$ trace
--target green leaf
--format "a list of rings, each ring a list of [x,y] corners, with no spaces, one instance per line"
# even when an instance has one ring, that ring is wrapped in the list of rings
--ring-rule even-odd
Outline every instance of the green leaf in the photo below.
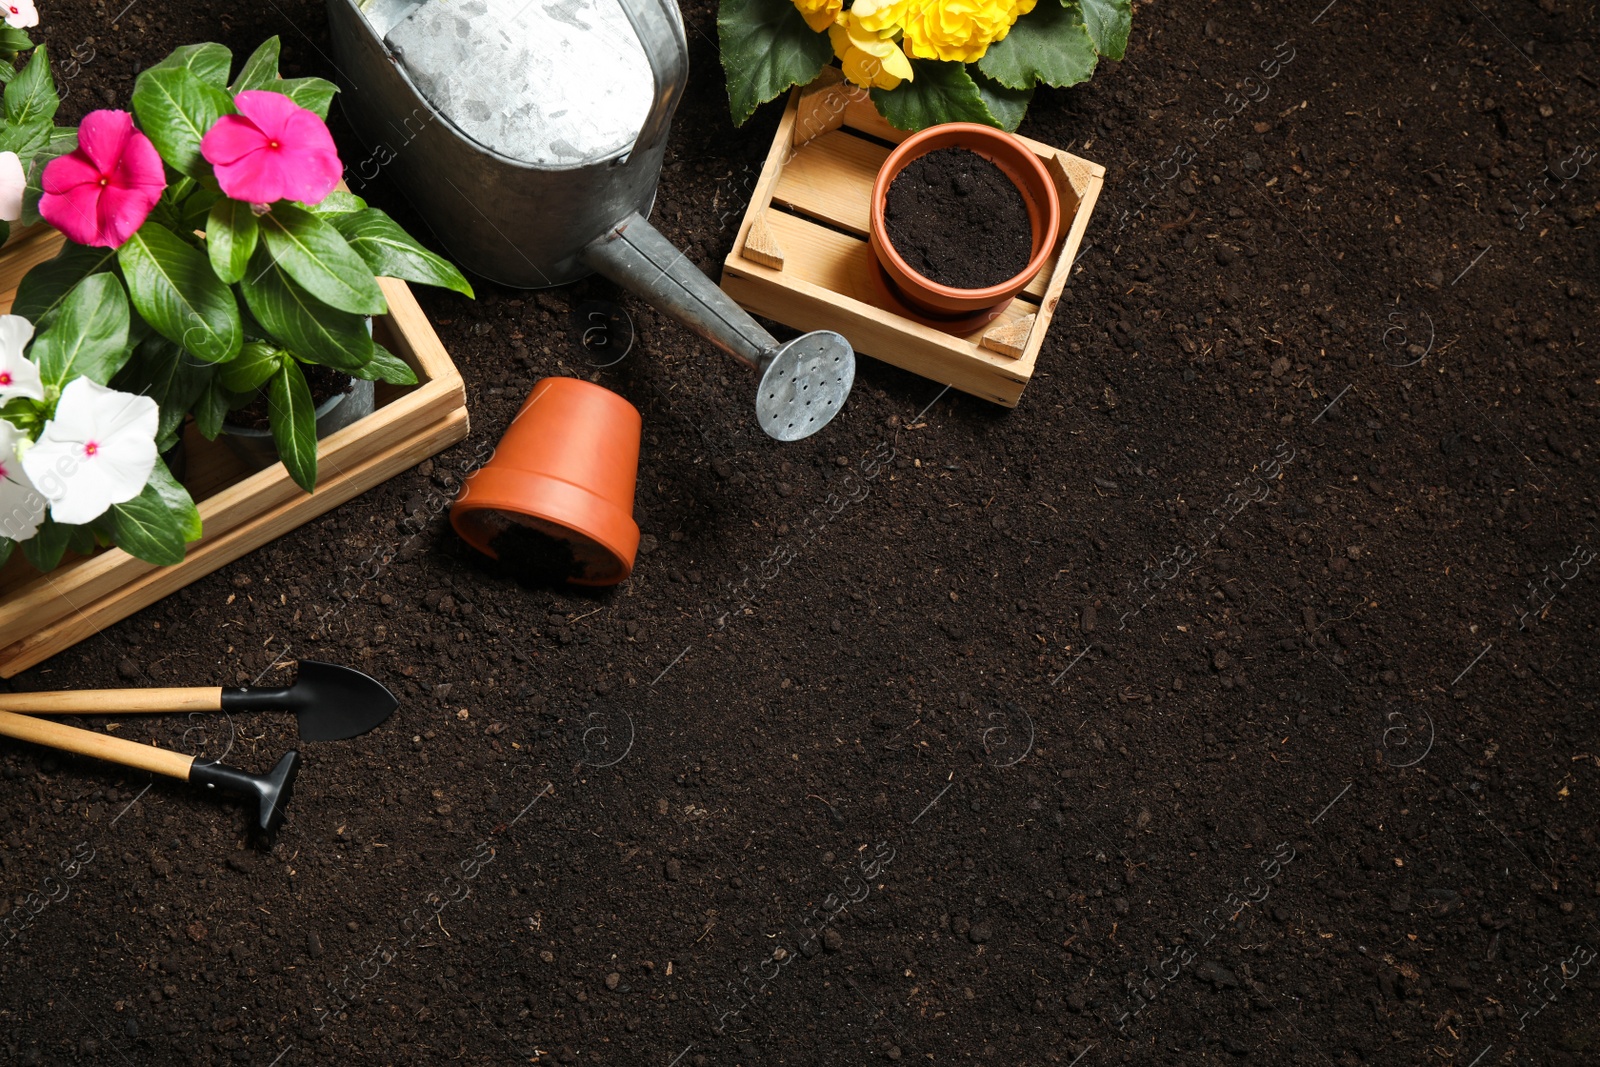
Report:
[[[301,203],[297,205],[320,217],[327,218],[335,215],[355,213],[367,208],[366,202],[360,197],[346,191],[336,189],[328,194],[323,200],[314,205]]]
[[[123,286],[113,273],[103,272],[84,279],[63,300],[60,313],[46,330],[34,340],[30,353],[47,388],[61,389],[72,378],[85,377],[101,385],[107,385],[131,355],[128,343],[129,309]]]
[[[12,60],[4,58],[0,58],[0,86],[8,85],[16,76],[17,71]]]
[[[721,0],[718,23],[721,59],[725,71],[730,110],[735,125],[743,125],[759,105],[773,99],[791,87],[810,83],[834,57],[828,35],[813,32],[792,0]]]
[[[26,168],[27,180],[24,191],[21,220],[26,226],[42,221],[38,211],[38,204],[42,194],[41,181],[43,171],[50,161],[77,148],[77,132],[75,128],[67,129],[51,129],[47,145],[36,151]]]
[[[274,88],[279,76],[280,40],[275,34],[262,43],[245,62],[229,90],[231,95],[236,95],[242,91],[268,89]]]
[[[418,380],[412,368],[402,360],[395,356],[382,346],[375,343],[373,358],[359,371],[354,373],[356,377],[396,385],[415,385]]]
[[[985,105],[977,86],[962,63],[931,60],[910,60],[915,76],[892,91],[873,89],[870,94],[878,110],[891,125],[903,130],[919,130],[942,122],[965,121],[997,126],[998,122]]]
[[[157,66],[145,70],[137,77],[132,97],[133,108],[141,129],[154,144],[164,161],[176,171],[197,178],[211,176],[212,168],[201,156],[201,139],[221,115],[233,112],[232,101],[225,90],[204,80],[193,71],[184,67]]]
[[[243,342],[241,319],[232,290],[217,277],[204,255],[152,220],[145,223],[117,252],[135,310],[161,334],[207,362],[225,362],[238,354]]]
[[[180,69],[190,71],[201,81],[218,89],[226,90],[232,61],[231,51],[222,45],[214,43],[198,43],[179,47],[167,57],[149,69]]]
[[[338,229],[313,214],[289,204],[279,204],[259,219],[262,239],[275,262],[312,295],[333,308],[362,315],[387,313],[387,304],[368,264],[352,248]]]
[[[51,119],[59,106],[57,91],[49,66],[47,46],[41,45],[31,56],[28,63],[4,89],[4,116],[8,123],[19,126]]]
[[[222,386],[219,380],[214,380],[197,400],[193,409],[196,427],[206,440],[214,440],[221,431],[227,415],[232,406],[232,394]],[[222,366],[232,366],[231,362]]]
[[[137,558],[156,565],[175,565],[184,559],[186,542],[183,521],[172,509],[155,484],[147,483],[139,495],[126,503],[115,505],[110,509],[112,539],[122,549]]]
[[[238,358],[221,365],[218,377],[219,384],[227,390],[236,393],[250,393],[260,388],[276,373],[286,356],[282,350],[265,342],[254,341],[245,344]]]
[[[339,90],[335,84],[324,79],[315,77],[284,79],[271,86],[270,89],[288,96],[301,107],[311,111],[326,120],[330,103],[333,97]]]
[[[1012,89],[1030,88],[1041,81],[1059,88],[1081,83],[1092,75],[1099,57],[1077,9],[1046,2],[1018,21],[1003,41],[991,45],[977,66],[982,73],[1002,85]]]
[[[300,358],[354,373],[372,358],[373,344],[364,317],[328,307],[302,288],[259,245],[249,271],[240,286],[248,306],[269,335]]]
[[[37,118],[28,122],[17,124],[7,123],[0,126],[0,151],[11,151],[16,153],[24,164],[49,147],[53,127],[49,118]]]
[[[274,440],[280,457],[293,480],[308,493],[314,491],[317,478],[317,443],[314,412],[310,390],[303,373],[294,359],[284,361],[269,383],[269,416]]]
[[[333,216],[328,220],[346,239],[374,274],[444,287],[473,298],[473,289],[458,269],[447,261],[424,248],[390,217],[379,209],[367,208],[358,212]]]
[[[1097,52],[1115,61],[1123,59],[1131,30],[1131,0],[1064,0],[1069,7],[1080,7],[1082,20]]]
[[[47,329],[54,311],[81,281],[108,266],[116,255],[114,250],[81,246],[67,241],[54,258],[34,266],[22,279],[10,312],[27,318],[41,331]]]
[[[34,43],[24,30],[6,25],[0,25],[0,53],[14,54],[34,48]]]
[[[158,450],[165,451],[175,441],[188,413],[215,376],[213,364],[200,362],[177,345],[154,333],[135,348],[133,355],[111,384],[114,388],[146,395],[157,402],[159,410],[157,434]]]
[[[213,270],[221,281],[230,284],[241,281],[256,247],[259,234],[258,222],[249,204],[223,197],[215,202],[210,209],[205,226],[207,254]]]
[[[69,530],[67,549],[81,556],[87,556],[93,554],[98,547],[93,529],[88,525],[69,525],[63,528]]]
[[[16,546],[16,542],[10,538],[0,537],[0,566],[3,566],[9,559]]]
[[[197,540],[202,536],[202,520],[196,504],[187,489],[174,477],[164,461],[159,456],[145,487],[155,489],[158,496],[177,520],[181,535],[187,543]]]
[[[22,544],[24,556],[40,573],[48,573],[59,564],[72,536],[73,527],[58,523],[47,515],[35,534]]]
[[[1006,87],[979,72],[974,72],[969,68],[984,104],[999,127],[1009,132],[1015,132],[1025,115],[1034,93],[1033,88],[1019,90]]]
[[[180,227],[179,232],[191,233],[197,230],[204,230],[210,210],[223,196],[218,189],[203,187],[191,193],[177,204]]]

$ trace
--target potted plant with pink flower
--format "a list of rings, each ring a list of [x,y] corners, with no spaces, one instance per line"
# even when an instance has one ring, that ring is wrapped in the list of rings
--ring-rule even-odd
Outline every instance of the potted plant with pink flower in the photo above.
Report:
[[[741,126],[759,106],[796,85],[810,84],[836,57],[850,82],[867,91],[882,116],[898,129],[919,130],[943,122],[974,122],[1015,131],[1038,85],[1066,87],[1089,79],[1101,57],[1122,59],[1131,29],[1131,0],[852,0],[847,7],[844,0],[721,0],[718,28],[733,121]]]
[[[232,54],[216,43],[185,46],[138,76],[129,111],[101,110],[86,115],[72,143],[45,147],[34,160],[23,215],[42,219],[68,238],[58,256],[28,271],[0,333],[0,558],[17,542],[41,571],[55,567],[65,551],[112,543],[149,562],[175,563],[201,531],[193,501],[161,460],[190,420],[207,440],[219,436],[230,413],[262,398],[273,442],[291,477],[309,493],[317,481],[317,416],[306,370],[334,372],[347,380],[414,384],[412,368],[373,339],[368,318],[388,311],[377,275],[443,286],[471,296],[471,286],[451,264],[425,249],[383,212],[336,188],[343,169],[324,118],[336,88],[321,78],[280,79],[275,37],[249,56],[231,82]]]

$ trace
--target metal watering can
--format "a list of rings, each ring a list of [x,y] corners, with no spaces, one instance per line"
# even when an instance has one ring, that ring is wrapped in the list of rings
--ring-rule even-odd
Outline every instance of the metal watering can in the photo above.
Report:
[[[848,340],[833,331],[815,331],[781,345],[645,220],[655,196],[670,121],[687,79],[687,46],[681,17],[673,0],[328,0],[330,28],[341,76],[348,83],[340,103],[356,131],[375,151],[362,166],[382,166],[397,181],[457,263],[495,282],[518,288],[554,287],[596,271],[640,295],[761,374],[756,404],[759,425],[778,441],[799,440],[822,428],[842,406],[854,381],[855,357]]]

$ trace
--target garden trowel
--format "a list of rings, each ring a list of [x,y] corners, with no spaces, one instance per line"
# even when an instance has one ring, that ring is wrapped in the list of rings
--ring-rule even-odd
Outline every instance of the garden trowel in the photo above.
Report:
[[[213,712],[243,713],[282,710],[296,713],[300,738],[307,741],[343,740],[363,735],[387,719],[398,706],[396,698],[378,681],[352,668],[311,660],[300,660],[296,681],[286,688],[148,688],[113,690],[79,690],[0,694],[0,711],[28,714],[89,714],[96,715]]]

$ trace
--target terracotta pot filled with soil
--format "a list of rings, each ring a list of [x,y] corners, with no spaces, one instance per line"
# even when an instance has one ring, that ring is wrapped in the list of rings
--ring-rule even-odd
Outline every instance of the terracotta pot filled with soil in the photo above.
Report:
[[[892,152],[879,171],[871,196],[870,241],[880,269],[879,280],[892,300],[905,306],[915,319],[951,332],[971,332],[995,318],[1047,263],[1060,234],[1060,200],[1055,184],[1034,152],[1012,135],[978,124],[952,123],[931,127],[905,140]]]
[[[302,364],[303,369],[312,398],[317,438],[321,439],[375,411],[375,384],[317,364]],[[279,456],[271,429],[268,394],[263,390],[250,404],[229,413],[223,425],[223,438],[237,455],[253,468],[259,470],[278,462]]]
[[[487,464],[467,478],[451,510],[451,524],[465,540],[517,578],[545,585],[609,586],[625,580],[632,571],[641,533],[632,516],[642,427],[641,415],[627,400],[605,388],[579,379],[552,377],[537,382]]]

